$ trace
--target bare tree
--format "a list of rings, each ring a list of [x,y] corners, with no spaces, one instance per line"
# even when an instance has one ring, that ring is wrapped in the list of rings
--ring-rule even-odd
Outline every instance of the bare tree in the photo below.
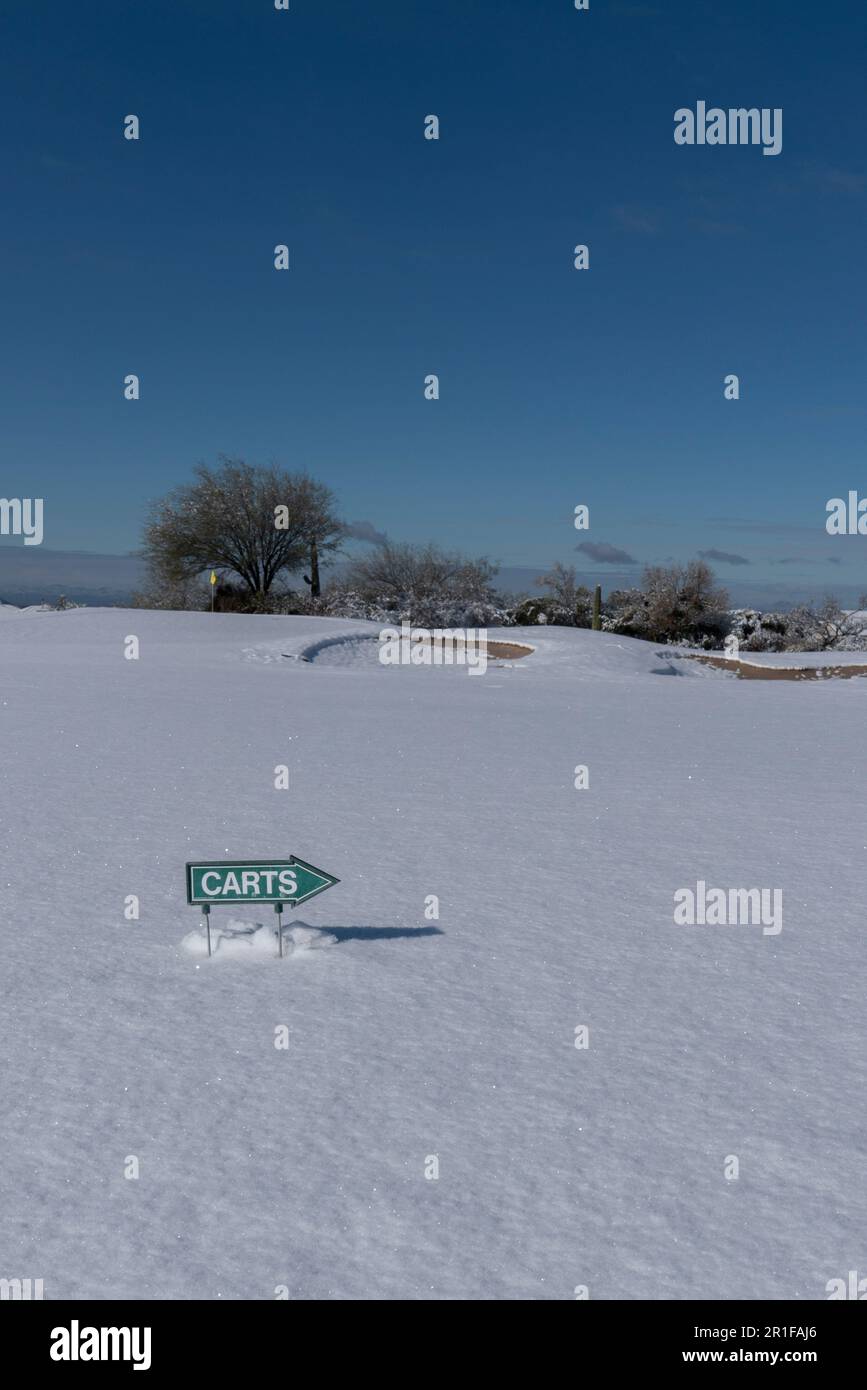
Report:
[[[211,566],[235,576],[253,599],[263,600],[280,576],[299,569],[306,560],[317,560],[323,553],[338,549],[344,530],[335,513],[335,500],[330,488],[303,473],[289,473],[272,466],[256,466],[221,455],[216,466],[201,464],[195,469],[195,482],[178,488],[154,505],[145,528],[143,552],[149,568],[152,588],[183,585]]]
[[[567,567],[556,561],[550,571],[537,578],[535,582],[537,586],[548,588],[559,604],[570,610],[575,610],[578,588],[576,581],[576,571],[574,566]]]

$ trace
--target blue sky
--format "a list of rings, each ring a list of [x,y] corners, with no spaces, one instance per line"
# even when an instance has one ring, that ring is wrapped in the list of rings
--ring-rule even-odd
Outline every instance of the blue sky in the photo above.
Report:
[[[343,514],[402,540],[433,540],[516,567],[543,568],[558,559],[611,587],[649,563],[706,553],[739,597],[867,590],[867,539],[832,539],[824,532],[825,500],[866,485],[863,74],[867,16],[856,0],[621,3],[593,0],[586,14],[567,0],[294,0],[287,14],[266,0],[149,0],[149,4],[5,2],[0,20],[3,362],[0,495],[45,498],[45,549],[125,554],[138,545],[145,506],[221,451],[310,471],[336,489]],[[783,108],[783,152],[766,158],[758,147],[677,147],[674,110],[696,104]],[[37,548],[0,536],[25,575]],[[142,400],[123,401],[125,373],[141,375]],[[575,533],[573,507],[590,504],[591,531]],[[572,247],[590,245],[590,271],[573,270]],[[273,247],[289,244],[291,271],[273,270]],[[141,117],[141,140],[122,139],[128,112]],[[723,378],[738,373],[742,399],[724,400]],[[423,140],[426,114],[440,116],[441,140]],[[425,401],[423,379],[438,373],[442,399]],[[634,564],[599,559],[622,551]]]

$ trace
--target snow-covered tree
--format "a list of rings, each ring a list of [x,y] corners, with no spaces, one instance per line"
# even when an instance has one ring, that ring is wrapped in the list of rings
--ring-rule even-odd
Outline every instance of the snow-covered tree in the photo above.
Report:
[[[154,504],[145,528],[143,552],[150,575],[149,593],[174,593],[212,567],[238,582],[254,607],[262,607],[279,578],[297,570],[314,556],[338,549],[345,529],[335,515],[335,500],[330,488],[303,473],[289,473],[272,466],[253,466],[238,458],[219,457],[217,466],[198,465],[193,483],[178,488]]]

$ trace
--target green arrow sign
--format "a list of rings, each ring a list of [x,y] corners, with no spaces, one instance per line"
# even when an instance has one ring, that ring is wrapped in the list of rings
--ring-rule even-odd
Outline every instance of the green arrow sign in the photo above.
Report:
[[[339,882],[337,878],[291,855],[286,859],[230,862],[226,861],[188,862],[186,866],[187,900],[190,905],[216,905],[248,902],[298,905]]]

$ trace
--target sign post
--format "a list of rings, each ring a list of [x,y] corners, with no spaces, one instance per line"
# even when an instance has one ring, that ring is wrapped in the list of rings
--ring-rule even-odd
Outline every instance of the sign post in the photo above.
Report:
[[[258,904],[273,904],[277,918],[279,954],[283,958],[282,913],[287,902],[292,908],[340,882],[336,877],[292,855],[285,859],[186,862],[187,901],[189,905],[199,906],[205,918],[208,943],[208,955],[211,956],[210,912],[213,905]]]
[[[215,589],[217,582],[217,577],[216,573],[212,568],[210,575],[209,583],[211,587],[211,612],[215,612]]]

